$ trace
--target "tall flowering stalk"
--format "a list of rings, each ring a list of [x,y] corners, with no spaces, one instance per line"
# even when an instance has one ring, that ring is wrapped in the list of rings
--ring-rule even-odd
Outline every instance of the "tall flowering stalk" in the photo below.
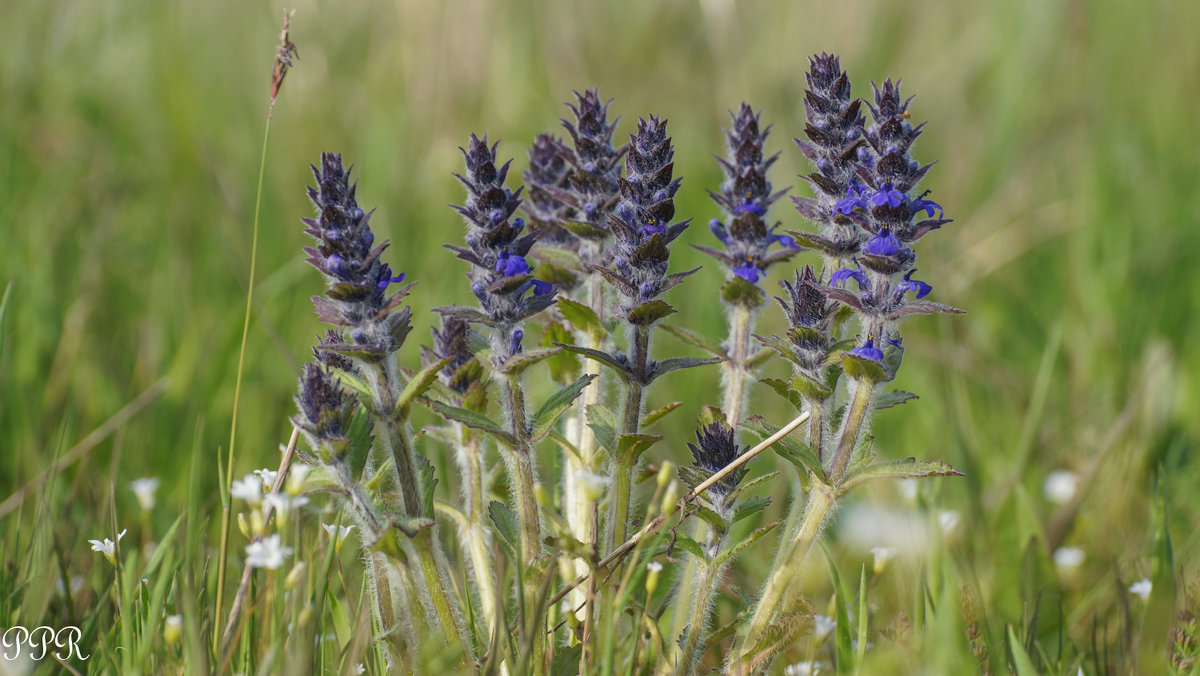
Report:
[[[432,480],[422,477],[422,470],[405,428],[412,400],[426,389],[443,363],[407,379],[402,377],[396,356],[410,330],[411,310],[401,304],[413,285],[389,293],[389,287],[404,280],[380,259],[388,243],[377,243],[369,225],[370,214],[357,206],[355,188],[339,154],[327,153],[313,170],[317,186],[307,190],[319,217],[303,221],[319,245],[305,249],[310,263],[326,276],[329,287],[324,295],[312,298],[319,319],[340,329],[328,332],[316,351],[323,366],[307,365],[298,400],[302,414],[296,421],[314,450],[305,459],[326,470],[361,527],[370,565],[368,571],[375,594],[375,612],[384,632],[390,635],[407,630],[405,585],[412,587],[430,625],[439,627],[450,644],[467,644],[446,559],[432,528]],[[337,381],[350,384],[367,414],[377,450],[383,457],[366,462],[367,482],[352,475],[340,433],[346,429],[347,403],[340,389],[330,381],[335,373]],[[386,497],[378,481],[368,476],[379,467],[394,471],[394,499]]]
[[[604,264],[610,239],[609,216],[618,201],[621,161],[629,146],[616,147],[613,142],[617,121],[608,122],[609,102],[602,101],[596,89],[587,89],[583,94],[575,93],[576,104],[568,104],[574,119],[560,121],[570,138],[569,144],[546,134],[538,136],[529,152],[530,166],[524,177],[530,193],[524,207],[534,229],[546,232],[539,250],[553,279],[562,281],[567,293],[559,299],[558,309],[575,328],[574,343],[587,349],[602,350],[608,349],[608,309],[602,277],[595,267]],[[592,505],[577,477],[601,472],[604,457],[588,424],[588,410],[602,403],[602,390],[599,383],[585,390],[580,403],[568,417],[566,431],[574,452],[564,450],[563,514],[574,538],[593,547],[599,541]],[[599,365],[584,361],[582,375],[600,377]],[[574,561],[569,578],[586,571],[585,561]],[[573,608],[583,602],[583,589],[568,599]]]
[[[626,161],[626,176],[620,180],[620,202],[608,221],[615,239],[611,251],[611,267],[593,266],[618,293],[614,312],[627,326],[628,351],[612,354],[576,347],[571,348],[590,358],[606,363],[620,375],[624,389],[610,471],[613,488],[608,509],[608,551],[612,550],[625,539],[628,525],[633,471],[641,454],[659,438],[640,435],[644,390],[658,377],[673,370],[714,362],[719,360],[682,358],[657,361],[650,357],[651,330],[655,324],[676,310],[659,297],[699,269],[668,275],[669,245],[689,227],[690,219],[674,223],[675,209],[673,199],[681,180],[673,178],[673,148],[665,120],[652,116],[639,121],[637,132],[632,134]]]
[[[499,630],[498,593],[495,569],[492,558],[492,541],[486,518],[486,497],[483,478],[485,445],[477,432],[454,420],[448,420],[446,428],[439,430],[452,449],[459,473],[462,510],[446,505],[438,505],[442,511],[450,514],[455,523],[461,547],[469,555],[469,572],[489,635]],[[470,349],[467,322],[459,317],[444,317],[440,329],[432,328],[433,348],[426,351],[422,359],[427,367],[443,363],[438,376],[441,386],[436,390],[440,400],[452,406],[481,413],[486,413],[487,397],[483,369]]]
[[[944,223],[940,207],[915,190],[931,165],[919,165],[908,153],[921,129],[908,123],[908,103],[890,79],[874,90],[871,125],[860,118],[858,102],[850,100],[850,85],[835,56],[823,54],[812,59],[806,103],[809,142],[798,142],[817,170],[807,176],[818,197],[794,199],[800,212],[818,223],[818,233],[792,233],[801,243],[821,250],[827,263],[836,268],[828,278],[808,268],[783,284],[788,298],[778,300],[790,324],[786,335],[759,339],[794,365],[791,381],[764,381],[811,417],[807,444],[787,443],[781,451],[812,486],[805,507],[793,513],[798,523],[785,529],[782,547],[729,667],[732,674],[763,668],[782,644],[778,639],[798,629],[797,613],[804,613],[796,583],[808,553],[839,498],[855,486],[872,478],[958,475],[957,469],[936,461],[876,462],[866,433],[872,411],[905,402],[914,395],[903,392],[882,393],[879,385],[893,379],[904,355],[896,321],[909,314],[961,311],[922,300],[932,287],[912,278],[917,256],[909,245]],[[838,342],[839,316],[854,314],[866,335]],[[846,376],[845,400],[837,401],[837,383]],[[755,423],[765,435],[772,428],[759,418]],[[853,280],[859,293],[842,288]]]

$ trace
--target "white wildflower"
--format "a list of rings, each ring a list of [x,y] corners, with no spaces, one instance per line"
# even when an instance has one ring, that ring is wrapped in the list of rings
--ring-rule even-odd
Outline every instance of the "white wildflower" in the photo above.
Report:
[[[874,571],[877,573],[881,572],[886,566],[887,562],[891,560],[897,553],[897,548],[893,547],[873,547],[870,551],[873,556],[874,562]]]
[[[361,675],[366,673],[366,669],[364,663],[358,663],[355,668],[355,675]]]
[[[153,477],[145,477],[134,480],[130,484],[130,488],[134,492],[140,507],[145,511],[149,511],[153,509],[155,505],[155,494],[160,484],[160,479]]]
[[[346,538],[354,527],[353,525],[345,526],[340,526],[333,524],[322,523],[321,526],[328,534],[335,544],[335,550],[340,551]]]
[[[915,501],[918,491],[918,481],[915,479],[905,479],[899,481],[897,485],[900,493],[904,498],[910,502]]]
[[[179,614],[167,616],[165,621],[164,638],[168,645],[172,645],[178,642],[182,634],[183,620],[183,616]]]
[[[1144,578],[1129,587],[1129,592],[1134,594],[1141,598],[1144,601],[1148,599],[1152,589],[1152,582],[1148,579]]]
[[[303,492],[305,482],[312,468],[308,465],[304,464],[294,464],[289,471],[285,485],[287,493],[294,496]]]
[[[298,509],[309,503],[309,499],[305,496],[290,496],[285,493],[268,493],[262,499],[265,506],[269,509],[273,509],[282,516],[284,516],[294,509]]]
[[[815,676],[820,673],[820,662],[815,661],[810,661],[800,662],[787,666],[784,671],[785,676]]]
[[[833,632],[836,627],[836,620],[828,616],[820,615],[814,615],[814,634],[818,642],[822,641]]]
[[[292,548],[282,546],[280,534],[274,534],[251,543],[245,547],[247,565],[258,568],[265,568],[273,570],[280,568],[283,564],[286,557],[292,555]]]
[[[1065,504],[1072,500],[1077,492],[1078,484],[1078,476],[1073,472],[1066,470],[1056,470],[1048,475],[1043,486],[1043,491],[1047,500],[1056,504]]]
[[[273,490],[278,475],[278,471],[267,469],[260,469],[258,470],[254,470],[254,474],[258,475],[261,480],[264,492]]]
[[[261,502],[262,496],[262,481],[253,474],[249,474],[240,480],[234,480],[231,486],[230,493],[232,497],[243,500],[252,505],[258,506]]]
[[[106,538],[102,541],[93,539],[88,540],[92,547],[92,551],[102,553],[110,562],[115,564],[116,547],[128,530],[124,529],[118,534],[116,542]]]
[[[960,517],[958,512],[953,510],[943,510],[938,513],[938,522],[943,534],[948,535],[952,533],[957,527],[959,523]]]
[[[1082,564],[1086,557],[1084,550],[1077,547],[1060,547],[1054,552],[1053,557],[1055,565],[1064,572],[1068,572],[1078,568]]]
[[[663,569],[663,565],[656,561],[647,562],[647,568],[648,572],[645,584],[646,589],[648,594],[653,594],[657,586],[660,573]]]

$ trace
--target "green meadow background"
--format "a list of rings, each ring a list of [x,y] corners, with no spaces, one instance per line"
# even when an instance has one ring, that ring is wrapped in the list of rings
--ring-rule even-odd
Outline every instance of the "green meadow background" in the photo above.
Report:
[[[1014,663],[1013,638],[1045,673],[1124,672],[1138,660],[1167,651],[1173,577],[1179,609],[1197,583],[1200,408],[1200,231],[1199,4],[1174,1],[846,2],[397,0],[389,3],[298,0],[291,34],[300,54],[275,107],[263,190],[256,284],[237,430],[235,475],[278,464],[299,371],[319,329],[309,300],[324,284],[302,258],[310,163],[334,149],[356,166],[360,204],[378,209],[371,224],[393,244],[384,258],[420,284],[411,297],[416,327],[401,359],[416,366],[437,305],[471,301],[462,264],[440,245],[460,242],[459,150],[471,132],[489,133],[520,175],[534,134],[559,128],[571,90],[598,86],[627,135],[640,115],[665,115],[676,144],[679,214],[696,220],[681,242],[712,245],[705,223],[719,213],[704,191],[718,186],[726,111],[747,100],[775,127],[767,146],[782,153],[772,180],[806,196],[805,161],[790,139],[803,133],[806,57],[822,50],[838,53],[860,97],[874,80],[902,77],[915,121],[929,120],[914,156],[937,163],[924,183],[955,222],[918,243],[919,276],[935,287],[931,299],[966,309],[966,316],[914,318],[903,323],[907,359],[896,384],[921,399],[878,415],[874,430],[880,454],[945,459],[968,474],[923,486],[920,505],[961,515],[954,535],[932,541],[927,557],[897,565],[872,582],[874,670],[935,673],[1001,672]],[[187,508],[201,516],[191,539],[216,547],[220,507],[217,469],[227,450],[250,259],[251,226],[270,75],[283,4],[239,1],[0,2],[0,285],[8,288],[0,321],[0,501],[31,486],[0,515],[0,625],[60,623],[106,611],[111,568],[84,540],[112,534],[112,519],[145,540],[157,537]],[[672,375],[650,393],[650,403],[686,402],[659,430],[669,438],[650,455],[684,462],[698,409],[720,400],[716,370]],[[678,245],[671,268],[706,267],[671,295],[680,325],[723,338],[719,269],[697,252]],[[767,542],[728,575],[724,617],[739,609],[734,587],[753,595],[771,555]],[[1064,467],[1082,479],[1076,501],[1060,508],[1041,494],[1046,474]],[[156,512],[142,525],[128,482],[143,475],[163,479]],[[63,575],[84,575],[87,592],[68,610],[48,590]],[[1081,547],[1087,560],[1069,577],[1054,569],[1050,553],[1064,545]],[[751,408],[782,424],[790,410],[774,393],[755,391]],[[807,585],[820,613],[830,601],[828,571],[819,563]],[[851,582],[870,555],[840,543],[834,550]],[[892,486],[856,498],[887,512],[903,501]],[[787,228],[806,227],[785,199],[770,213]],[[1125,590],[1143,576],[1157,580],[1149,605]],[[967,640],[973,626],[988,640],[982,664]],[[665,335],[657,354],[694,354]],[[546,447],[541,468],[548,484],[557,461]],[[781,327],[774,309],[766,312],[759,332]],[[535,371],[530,388],[548,392],[548,377]],[[423,452],[437,459],[444,452],[427,440]],[[830,541],[849,540],[836,522]],[[913,609],[935,609],[926,625]],[[135,400],[129,416],[105,422]],[[774,360],[765,373],[788,372]]]

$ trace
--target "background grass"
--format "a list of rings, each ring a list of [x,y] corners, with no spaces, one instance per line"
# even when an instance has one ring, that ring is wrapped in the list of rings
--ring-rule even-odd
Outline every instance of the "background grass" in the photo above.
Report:
[[[417,328],[404,355],[414,365],[436,306],[469,299],[464,267],[439,245],[461,239],[462,223],[446,206],[463,199],[453,178],[469,132],[488,132],[521,170],[534,133],[556,129],[571,90],[597,85],[623,118],[622,137],[641,114],[665,114],[677,145],[680,214],[697,218],[684,242],[712,243],[704,223],[718,212],[703,190],[716,187],[726,112],[745,98],[776,126],[769,145],[783,152],[772,178],[781,187],[806,167],[790,138],[802,134],[805,57],[822,49],[840,54],[860,96],[871,80],[903,76],[915,119],[930,121],[915,155],[939,162],[925,182],[956,223],[920,242],[920,277],[934,285],[933,299],[969,310],[967,316],[906,321],[907,359],[897,384],[922,399],[879,416],[874,430],[881,454],[945,459],[968,472],[968,479],[929,484],[920,500],[962,514],[957,537],[936,543],[933,558],[888,573],[871,592],[882,624],[923,604],[960,609],[926,636],[958,637],[956,647],[917,636],[877,651],[883,664],[974,665],[962,629],[976,619],[1001,644],[1011,623],[1030,646],[1063,646],[1031,657],[1042,669],[1062,671],[1095,640],[1116,665],[1126,664],[1143,607],[1124,588],[1151,573],[1155,476],[1182,582],[1195,582],[1200,381],[1197,255],[1200,249],[1195,83],[1200,81],[1200,8],[1171,0],[826,3],[702,1],[348,3],[297,1],[292,36],[301,53],[277,106],[265,186],[257,292],[242,397],[236,474],[275,464],[288,433],[295,379],[318,329],[309,301],[323,282],[303,261],[306,165],[335,149],[357,166],[360,204],[379,208],[372,225],[393,243],[387,260],[422,283],[412,298]],[[12,282],[0,333],[0,499],[13,493],[135,397],[166,377],[165,392],[3,519],[0,560],[17,595],[0,587],[5,622],[37,623],[101,611],[111,570],[85,543],[137,518],[128,480],[147,474],[163,478],[160,506],[141,538],[159,537],[186,506],[203,516],[218,511],[216,462],[227,440],[249,256],[250,225],[269,74],[281,4],[80,1],[0,3],[0,283]],[[656,456],[682,460],[696,410],[719,399],[715,373],[675,374],[651,393],[651,403],[685,400]],[[711,300],[721,273],[711,264],[672,296],[683,310],[679,323],[714,337],[723,335],[721,308]],[[71,611],[47,600],[55,577],[33,554],[52,550],[94,590]],[[1056,509],[1040,495],[1046,473],[1065,466],[1084,477],[1078,504]],[[1089,558],[1071,580],[1056,574],[1048,555],[1062,543],[1082,547]],[[731,581],[753,593],[764,571],[751,562],[731,573]],[[752,406],[777,420],[788,415],[782,400],[759,391]],[[678,247],[673,270],[709,263],[696,252]],[[811,586],[819,608],[829,597],[827,574],[816,570]],[[846,550],[843,574],[852,585],[864,554]],[[863,494],[863,504],[895,505],[895,490]],[[783,203],[771,214],[793,229],[803,222]],[[686,351],[664,337],[660,351]],[[994,670],[1012,655],[989,656]]]

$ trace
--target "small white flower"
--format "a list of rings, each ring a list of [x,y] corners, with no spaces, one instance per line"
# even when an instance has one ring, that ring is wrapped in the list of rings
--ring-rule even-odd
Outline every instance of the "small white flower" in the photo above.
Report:
[[[647,562],[647,569],[652,573],[660,573],[663,569],[663,565],[659,562],[655,561]]]
[[[1141,598],[1144,601],[1148,599],[1152,589],[1152,582],[1148,579],[1144,578],[1129,587],[1129,592],[1134,594]]]
[[[1048,501],[1058,504],[1064,504],[1072,500],[1076,493],[1078,486],[1078,476],[1073,472],[1066,470],[1056,470],[1048,475],[1043,486],[1043,492]]]
[[[92,547],[92,551],[102,553],[111,563],[115,563],[116,547],[128,530],[124,528],[118,535],[116,542],[106,538],[102,541],[93,539],[88,540]]]
[[[274,534],[246,546],[246,563],[252,567],[275,570],[282,566],[286,557],[292,555],[292,548],[282,546],[280,534]]]
[[[364,663],[358,663],[355,668],[355,675],[361,675],[366,673],[366,669]]]
[[[340,551],[344,543],[345,539],[354,527],[353,525],[345,526],[339,526],[332,524],[321,523],[322,527],[334,541],[336,550]]]
[[[938,522],[940,527],[944,534],[948,535],[955,530],[960,520],[959,513],[953,510],[943,510],[938,513]]]
[[[785,676],[815,676],[820,673],[820,663],[817,661],[807,661],[793,664],[786,667],[784,672]]]
[[[293,464],[290,469],[286,480],[285,487],[286,491],[291,495],[297,495],[303,492],[304,484],[312,468],[308,465],[304,464]]]
[[[576,471],[575,477],[582,488],[585,496],[589,501],[596,501],[603,497],[608,490],[611,483],[610,478],[585,471]]]
[[[1086,557],[1084,550],[1077,547],[1061,547],[1056,550],[1053,555],[1054,562],[1058,568],[1066,572],[1076,569],[1082,564]]]
[[[814,634],[818,642],[822,641],[836,629],[836,620],[827,616],[821,615],[814,615]]]
[[[182,633],[183,623],[183,615],[176,614],[167,616],[165,621],[164,634],[164,639],[169,645],[173,645],[179,641]]]
[[[260,469],[258,470],[254,470],[254,474],[258,475],[261,480],[264,492],[273,490],[276,479],[278,475],[278,471],[267,469]]]
[[[232,497],[241,499],[252,505],[260,505],[262,497],[262,481],[253,474],[249,474],[240,480],[233,480],[230,492]]]
[[[269,509],[274,509],[281,515],[287,515],[292,509],[297,509],[309,503],[308,497],[304,496],[290,496],[285,493],[268,493],[262,499],[265,506]]]
[[[130,485],[131,489],[134,493],[142,510],[149,511],[155,506],[155,494],[160,484],[160,479],[153,477],[144,477],[132,481]]]
[[[916,500],[918,489],[918,483],[916,479],[905,479],[898,482],[898,488],[902,496],[910,502]]]
[[[645,586],[648,594],[653,594],[657,587],[659,576],[664,567],[660,562],[652,561],[647,563],[648,574],[645,582]]]
[[[886,565],[897,553],[896,547],[873,547],[870,551],[874,559],[874,569],[876,573],[882,571]]]

